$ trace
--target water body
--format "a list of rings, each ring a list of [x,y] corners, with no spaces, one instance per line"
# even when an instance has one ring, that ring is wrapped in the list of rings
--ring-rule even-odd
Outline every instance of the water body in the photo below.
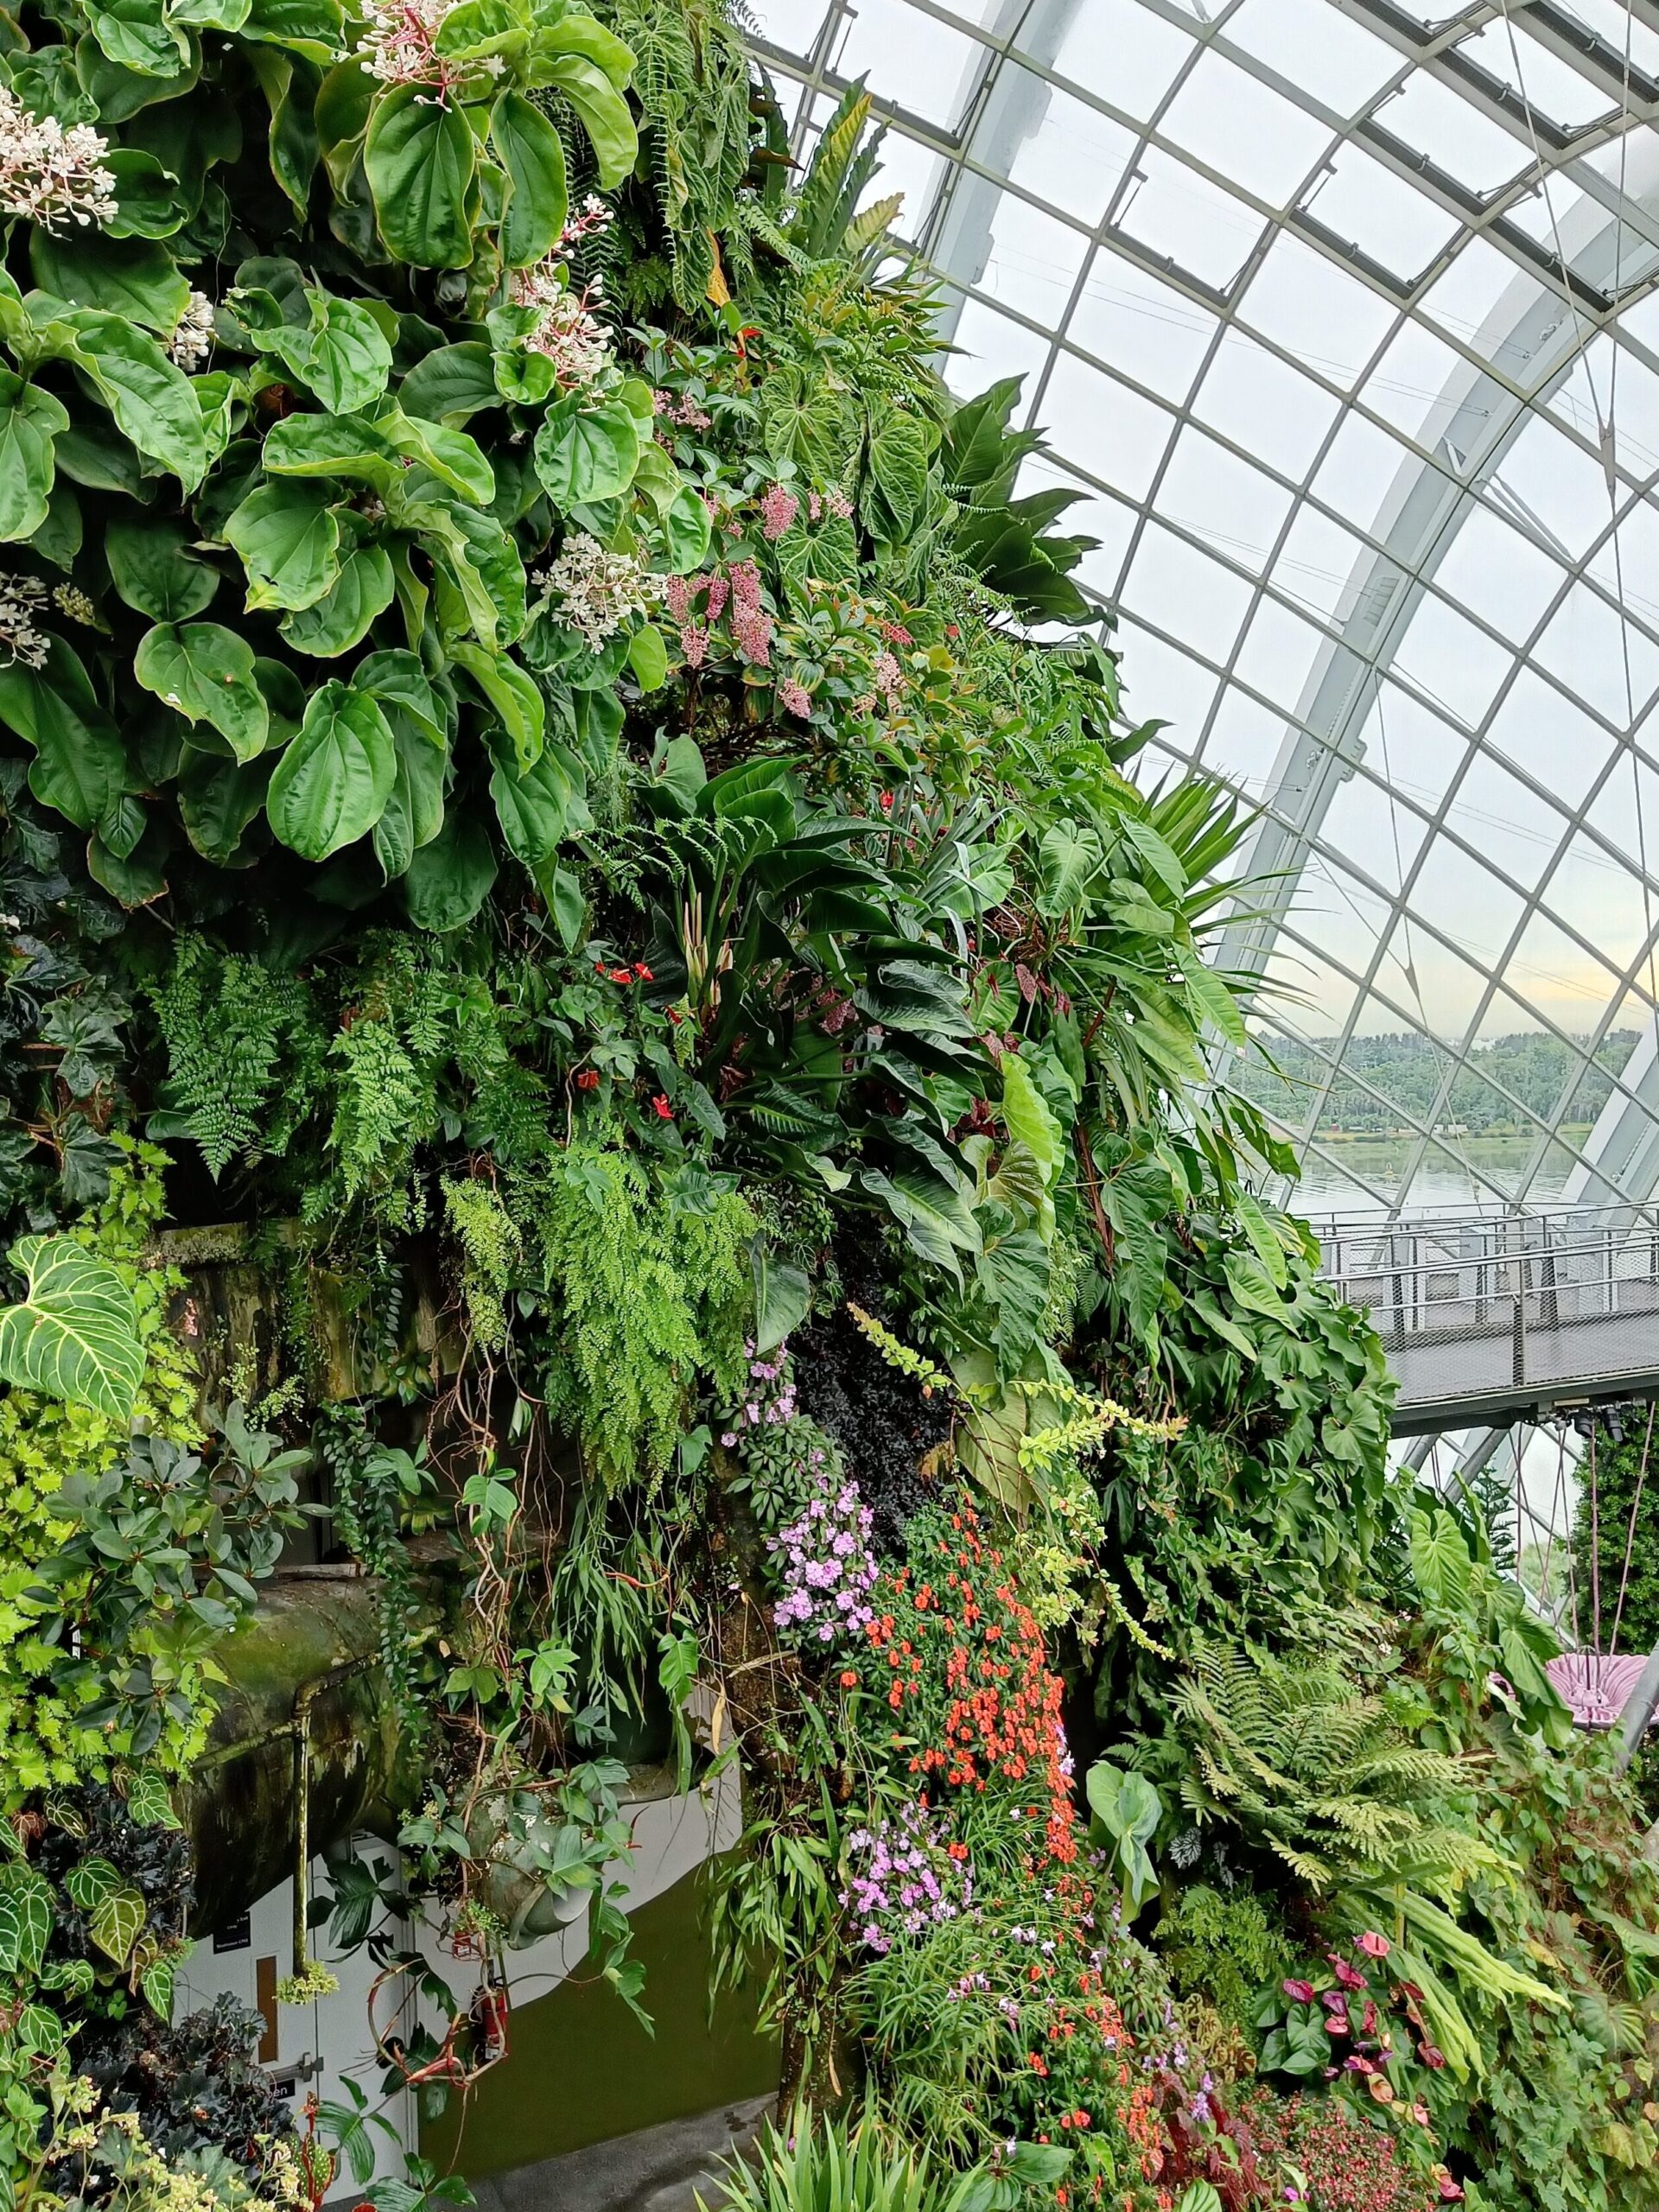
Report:
[[[1325,1138],[1322,1151],[1305,1150],[1302,1177],[1287,1202],[1294,1211],[1309,1217],[1382,1215],[1390,1210],[1389,1200],[1376,1194],[1396,1192],[1414,1154],[1415,1140],[1378,1138]],[[1515,1191],[1532,1157],[1533,1140],[1523,1136],[1484,1136],[1457,1140],[1428,1147],[1418,1165],[1405,1201],[1413,1215],[1504,1210],[1503,1193]],[[1527,1204],[1530,1208],[1560,1198],[1575,1161],[1566,1146],[1554,1144],[1529,1185]]]

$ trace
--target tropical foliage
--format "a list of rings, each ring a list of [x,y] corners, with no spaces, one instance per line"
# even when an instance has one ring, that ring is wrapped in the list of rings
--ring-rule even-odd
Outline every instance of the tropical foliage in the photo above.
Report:
[[[1279,2204],[1553,2212],[1659,2203],[1659,1903],[1629,1789],[1569,1727],[1543,1668],[1554,1648],[1485,1537],[1390,1475],[1381,1348],[1322,1282],[1308,1230],[1255,1195],[1294,1163],[1229,1074],[1249,1044],[1238,982],[1212,964],[1247,823],[1201,780],[1144,786],[1112,643],[1008,383],[959,404],[940,376],[928,283],[895,253],[867,98],[849,92],[800,167],[734,20],[714,0],[60,0],[21,10],[0,51],[0,1196],[10,1278],[0,1320],[0,1738],[10,1856],[0,1870],[0,2164],[19,2205],[312,2203],[373,2166],[367,2094],[283,2120],[231,2013],[168,2018],[189,1872],[174,1808],[270,1577],[302,1546],[372,1573],[372,1713],[397,1753],[387,1852],[330,1866],[334,1936],[422,1993],[422,2026],[375,2044],[388,2091],[418,2082],[429,2109],[499,2057],[490,2027],[399,1934],[410,1896],[448,1950],[510,1976],[516,1951],[589,1907],[594,1974],[648,2014],[623,1904],[631,1761],[694,1782],[741,1764],[746,1827],[711,1899],[715,1965],[779,2032],[788,2125],[725,2190],[739,2212],[975,2212],[1054,2202],[1198,2212]],[[371,2196],[387,2212],[463,2201],[464,2183],[419,2160]],[[251,1328],[196,1286],[232,1261],[259,1285]],[[289,1998],[317,1995],[302,1908]]]

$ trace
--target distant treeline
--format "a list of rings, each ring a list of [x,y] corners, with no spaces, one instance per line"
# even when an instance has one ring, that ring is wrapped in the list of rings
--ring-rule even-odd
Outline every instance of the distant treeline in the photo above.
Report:
[[[1596,1118],[1639,1036],[1634,1028],[1609,1033],[1588,1068],[1561,1039],[1534,1032],[1481,1039],[1443,1097],[1440,1094],[1452,1056],[1445,1045],[1418,1033],[1353,1037],[1343,1049],[1342,1065],[1316,1116],[1318,1128],[1358,1135],[1387,1135],[1407,1128],[1427,1125],[1473,1135],[1513,1134],[1528,1127],[1510,1101],[1516,1098],[1544,1121],[1587,1124]],[[1304,1126],[1326,1072],[1326,1059],[1338,1051],[1334,1037],[1309,1046],[1277,1037],[1262,1042],[1278,1070],[1253,1052],[1243,1084],[1253,1098],[1291,1128]],[[1575,1068],[1582,1071],[1564,1112],[1560,1103]]]

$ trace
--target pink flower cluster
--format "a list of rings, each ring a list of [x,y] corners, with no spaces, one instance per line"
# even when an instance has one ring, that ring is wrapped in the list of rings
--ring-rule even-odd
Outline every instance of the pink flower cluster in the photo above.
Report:
[[[658,388],[652,391],[653,413],[658,417],[678,427],[698,431],[710,429],[713,419],[689,394],[677,398],[670,391]]]
[[[816,524],[826,514],[838,519],[850,519],[854,512],[853,504],[839,488],[832,486],[828,492],[821,496],[817,491],[810,491],[808,496],[808,512],[810,521]]]
[[[974,1894],[971,1862],[950,1852],[944,1840],[944,1822],[920,1805],[909,1805],[893,1821],[883,1820],[873,1829],[859,1828],[849,1835],[849,1885],[839,1900],[857,1924],[859,1939],[879,1955],[891,1951],[895,1936],[912,1936],[971,1910]]]
[[[799,512],[800,503],[797,496],[780,483],[773,483],[760,501],[763,535],[768,542],[775,542],[782,537],[793,524]]]
[[[861,1634],[875,1616],[868,1599],[879,1578],[879,1568],[869,1542],[874,1517],[854,1479],[839,1480],[829,1468],[813,1471],[813,1495],[800,1517],[768,1542],[768,1549],[782,1562],[783,1595],[772,1611],[778,1630],[807,1643],[830,1643],[840,1637]]]
[[[784,679],[779,685],[779,698],[786,712],[802,719],[810,717],[812,709],[811,695],[798,680],[791,677]]]
[[[788,1371],[787,1339],[779,1344],[770,1360],[757,1355],[753,1340],[747,1340],[744,1347],[749,1361],[749,1394],[734,1415],[729,1416],[735,1425],[721,1435],[721,1444],[728,1450],[739,1444],[741,1429],[786,1423],[796,1416],[797,1409],[796,1389]],[[825,1455],[821,1451],[814,1453],[814,1464],[823,1464]]]

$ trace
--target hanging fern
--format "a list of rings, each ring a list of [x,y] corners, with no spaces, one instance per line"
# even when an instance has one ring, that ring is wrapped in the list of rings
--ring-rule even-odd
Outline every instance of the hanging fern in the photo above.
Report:
[[[216,1180],[233,1160],[281,1156],[310,1110],[319,1084],[326,1041],[308,985],[294,976],[277,973],[251,956],[219,953],[197,936],[181,939],[169,971],[150,993],[167,1050],[167,1071],[150,1134],[191,1138],[199,1145],[209,1173]]]

